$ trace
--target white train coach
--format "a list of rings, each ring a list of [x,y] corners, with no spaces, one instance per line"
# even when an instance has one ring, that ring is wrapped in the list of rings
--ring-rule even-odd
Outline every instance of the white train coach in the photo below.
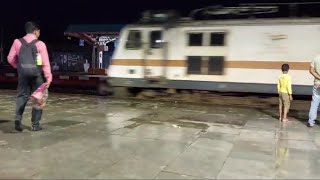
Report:
[[[171,26],[160,24],[136,24],[128,25],[121,30],[118,46],[114,53],[108,72],[111,84],[116,87],[161,88],[217,91],[265,93],[277,93],[276,84],[281,71],[281,65],[287,62],[290,66],[289,73],[292,77],[293,93],[303,95],[311,94],[311,87],[313,83],[313,78],[309,72],[310,63],[320,51],[320,19],[314,18],[288,19],[256,19],[234,20],[180,21]]]

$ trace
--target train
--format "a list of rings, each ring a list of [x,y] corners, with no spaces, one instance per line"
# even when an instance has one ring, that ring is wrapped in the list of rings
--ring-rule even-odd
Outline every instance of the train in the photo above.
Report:
[[[266,18],[207,19],[207,20],[192,18],[181,18],[167,13],[157,14],[147,13],[147,15],[139,21],[121,28],[111,60],[103,75],[92,75],[86,74],[80,75],[69,73],[65,75],[58,74],[54,76],[53,86],[68,87],[81,89],[86,88],[95,89],[99,95],[115,94],[127,94],[131,91],[151,89],[172,90],[205,91],[258,93],[277,94],[277,82],[281,73],[281,65],[287,63],[290,67],[289,74],[292,78],[293,94],[298,95],[311,95],[314,77],[309,72],[310,64],[313,59],[319,55],[320,49],[320,18],[308,17]],[[17,73],[0,70],[0,77],[1,85],[12,83],[15,87],[17,79]],[[220,14],[233,12],[242,13],[248,10],[252,11],[252,7],[247,8],[214,8],[216,14]],[[275,12],[268,6],[264,12]],[[260,7],[253,10],[258,13],[264,8]]]
[[[181,18],[173,23],[136,23],[127,25],[121,30],[117,47],[112,57],[112,61],[108,69],[108,81],[112,87],[124,88],[157,89],[165,89],[232,92],[265,93],[274,94],[278,93],[276,84],[281,73],[281,65],[285,63],[290,65],[289,74],[292,78],[293,94],[300,95],[311,95],[314,78],[309,72],[310,63],[320,53],[320,18],[280,18],[272,19],[266,18],[246,19],[198,20]]]

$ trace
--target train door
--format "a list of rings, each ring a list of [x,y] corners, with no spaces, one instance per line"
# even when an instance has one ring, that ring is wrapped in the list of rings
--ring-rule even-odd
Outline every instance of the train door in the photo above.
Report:
[[[163,32],[162,28],[153,27],[151,28],[132,28],[128,29],[126,37],[125,48],[117,51],[115,59],[121,59],[112,63],[115,65],[126,65],[129,67],[127,75],[121,73],[121,77],[126,76],[132,78],[149,78],[156,79],[160,78],[165,75],[164,71],[164,67],[166,62],[165,53],[165,45],[163,36]],[[118,73],[117,71],[113,73]]]
[[[165,52],[164,34],[162,33],[164,32],[162,28],[151,28],[146,30],[144,34],[145,35],[144,40],[145,40],[144,47],[144,55],[143,59],[144,67],[144,76],[145,78],[158,79],[165,76],[164,71],[166,61]]]

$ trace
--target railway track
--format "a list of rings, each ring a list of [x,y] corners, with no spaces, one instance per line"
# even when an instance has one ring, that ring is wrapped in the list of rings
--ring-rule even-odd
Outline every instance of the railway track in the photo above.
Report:
[[[131,89],[129,90],[125,88],[114,88],[112,91],[115,93],[105,93],[101,98],[117,98],[134,100],[138,100],[160,102],[185,103],[197,104],[212,105],[226,106],[237,107],[249,108],[270,109],[278,109],[278,96],[275,94],[265,94],[249,93],[227,92],[194,91],[188,90],[180,90],[180,91],[160,89]],[[294,100],[292,103],[291,110],[296,111],[308,111],[310,106],[311,96],[294,96]],[[97,95],[97,93],[95,90],[69,89],[64,88],[60,90],[56,89],[52,92],[61,92],[86,94]]]
[[[173,93],[165,93],[161,92],[159,93],[148,90],[147,91],[143,91],[134,96],[129,96],[130,98],[144,100],[164,101],[168,102],[181,103],[190,103],[210,105],[228,106],[235,107],[251,108],[260,109],[278,109],[278,96],[274,94],[262,94],[244,93],[210,92],[206,91],[202,92],[200,91],[196,92],[188,91]],[[291,110],[300,111],[309,111],[310,100],[310,96],[295,96],[291,106]]]
[[[49,92],[58,93],[80,94],[93,95],[98,95],[100,94],[101,98],[116,98],[147,101],[161,102],[184,103],[196,104],[211,105],[225,106],[238,107],[249,108],[272,109],[278,109],[278,98],[276,94],[260,94],[248,93],[226,92],[195,91],[188,90],[174,91],[176,90],[153,89],[154,90],[146,89],[132,89],[128,90],[124,88],[114,88],[112,91],[115,93],[108,92],[101,95],[101,93],[97,93],[97,90],[90,89],[70,88],[62,87],[64,88],[51,87]],[[308,111],[310,106],[311,96],[294,96],[294,100],[292,103],[291,110],[298,111]],[[9,88],[13,90],[15,88]]]

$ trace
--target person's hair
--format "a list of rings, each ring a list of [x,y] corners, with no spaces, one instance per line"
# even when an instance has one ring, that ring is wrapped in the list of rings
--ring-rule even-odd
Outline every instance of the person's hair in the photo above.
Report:
[[[281,68],[282,71],[285,72],[283,71],[288,71],[289,69],[289,65],[287,64],[283,64]]]
[[[25,30],[27,34],[30,33],[32,33],[37,30],[40,30],[40,27],[37,23],[29,21],[30,22],[26,22],[25,25]]]

